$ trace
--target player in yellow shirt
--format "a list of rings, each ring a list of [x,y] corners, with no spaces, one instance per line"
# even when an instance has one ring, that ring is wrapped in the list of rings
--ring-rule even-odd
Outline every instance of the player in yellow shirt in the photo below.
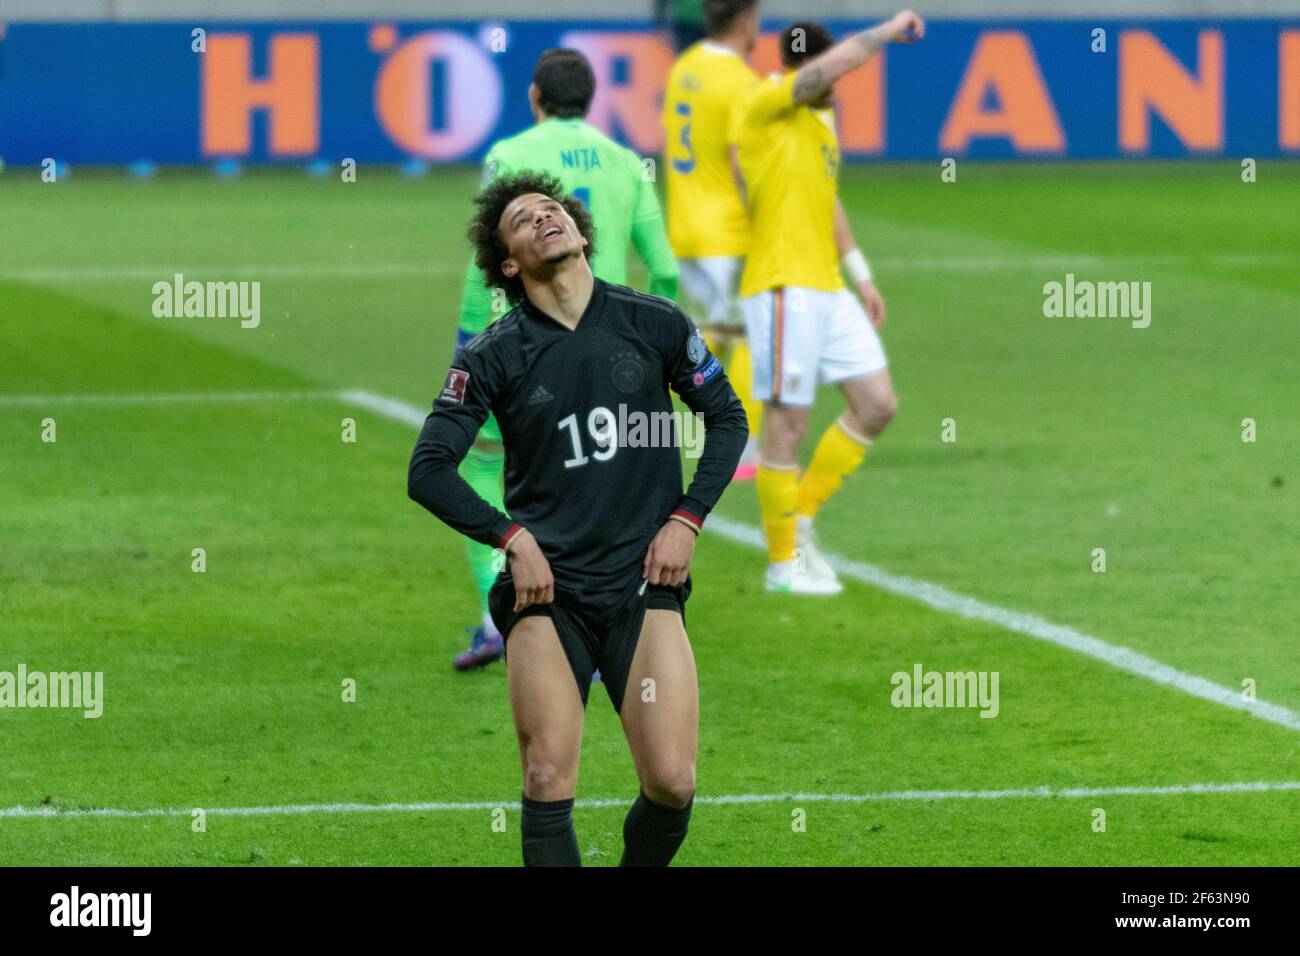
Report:
[[[674,63],[666,84],[663,111],[669,242],[679,263],[683,303],[701,327],[712,350],[724,360],[730,380],[746,409],[751,437],[735,476],[738,480],[755,478],[762,405],[752,398],[752,363],[738,306],[737,289],[749,240],[748,216],[734,176],[734,143],[740,104],[759,78],[743,59],[755,48],[759,30],[758,0],[705,0],[704,8],[708,37],[688,48]]]
[[[885,307],[862,253],[858,250],[835,191],[840,157],[831,100],[834,82],[869,61],[887,42],[913,42],[924,34],[924,22],[907,10],[890,20],[835,44],[827,29],[813,22],[794,23],[780,38],[784,73],[764,80],[747,96],[738,131],[739,163],[746,190],[751,230],[750,245],[740,289],[741,306],[753,355],[755,397],[766,403],[757,484],[770,562],[764,586],[770,591],[799,594],[835,594],[842,590],[833,570],[817,550],[811,524],[819,508],[861,463],[871,443],[891,421],[897,405],[881,342],[875,330],[885,320]],[[820,439],[807,472],[799,478],[798,457],[818,381],[838,384],[849,407]],[[844,286],[841,267],[855,285],[857,299]]]

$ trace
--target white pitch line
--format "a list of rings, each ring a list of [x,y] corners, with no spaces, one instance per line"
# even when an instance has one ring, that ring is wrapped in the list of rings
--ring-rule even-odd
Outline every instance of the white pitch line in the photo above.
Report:
[[[1293,730],[1300,730],[1300,715],[1285,707],[1260,700],[1246,702],[1239,691],[1179,670],[1126,647],[1112,644],[1069,627],[1052,623],[1038,616],[992,605],[958,593],[931,582],[894,574],[874,565],[827,554],[827,559],[841,575],[891,593],[918,601],[938,611],[993,624],[1005,630],[1050,643],[1105,663],[1129,673]],[[715,514],[710,516],[704,528],[736,542],[758,549],[766,546],[760,529]]]
[[[1075,799],[1117,796],[1164,796],[1255,793],[1300,790],[1300,781],[1214,783],[1161,786],[1125,786],[1054,788],[1046,787],[993,790],[906,790],[869,793],[822,793],[808,792],[699,796],[694,800],[695,806],[723,806],[823,802],[856,804],[880,802],[926,802],[952,800]],[[248,817],[362,813],[458,812],[489,811],[498,808],[518,809],[517,799],[496,801],[444,802],[290,804],[277,806],[201,807],[207,816]],[[49,806],[25,807],[0,808],[0,818],[17,819],[48,818],[116,818],[127,819],[192,816],[193,808],[92,808],[67,810]],[[577,799],[575,809],[624,808],[632,802],[623,798]]]
[[[422,410],[403,401],[386,397],[364,390],[347,390],[337,394],[340,400],[367,408],[393,420],[418,428],[422,426],[431,410]]]

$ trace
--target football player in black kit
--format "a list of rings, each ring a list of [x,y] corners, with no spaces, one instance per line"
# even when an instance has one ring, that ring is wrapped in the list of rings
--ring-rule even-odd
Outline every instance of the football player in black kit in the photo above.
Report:
[[[477,196],[470,237],[487,283],[502,289],[514,308],[459,350],[411,457],[409,495],[460,533],[505,550],[509,563],[489,593],[492,617],[507,641],[509,692],[523,766],[522,835],[524,865],[581,865],[572,822],[585,704],[597,668],[621,719],[641,787],[625,821],[622,866],[668,865],[685,837],[694,793],[698,724],[698,692],[694,661],[683,620],[696,535],[733,474],[749,433],[741,403],[691,320],[670,301],[596,279],[588,264],[596,240],[585,207],[549,175],[526,171],[496,179]],[[672,411],[670,388],[704,421],[706,441],[694,477],[685,494],[678,441],[630,441],[619,425],[640,413],[659,423]],[[470,489],[456,470],[489,412],[496,414],[505,443],[505,515]]]

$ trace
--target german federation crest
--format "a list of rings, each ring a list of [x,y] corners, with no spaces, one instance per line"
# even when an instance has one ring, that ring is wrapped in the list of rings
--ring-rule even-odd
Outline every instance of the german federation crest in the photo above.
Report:
[[[644,380],[644,369],[641,363],[632,355],[625,353],[618,356],[611,370],[611,376],[614,386],[622,393],[630,394],[638,391],[641,387]]]

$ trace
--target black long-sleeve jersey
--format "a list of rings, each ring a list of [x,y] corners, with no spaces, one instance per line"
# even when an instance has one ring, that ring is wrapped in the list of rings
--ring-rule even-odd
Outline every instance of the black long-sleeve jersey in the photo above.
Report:
[[[650,541],[674,512],[700,527],[730,481],[749,434],[745,413],[720,364],[690,319],[670,301],[596,279],[590,302],[573,331],[526,301],[460,348],[413,452],[408,477],[409,495],[457,531],[486,544],[502,548],[522,526],[533,534],[550,564],[558,586],[589,596],[607,595],[610,600],[638,585]],[[488,505],[460,476],[457,469],[490,411],[497,417],[505,448],[505,501],[509,516]],[[706,438],[690,488],[683,494],[679,425],[669,393],[670,386],[703,421]]]

